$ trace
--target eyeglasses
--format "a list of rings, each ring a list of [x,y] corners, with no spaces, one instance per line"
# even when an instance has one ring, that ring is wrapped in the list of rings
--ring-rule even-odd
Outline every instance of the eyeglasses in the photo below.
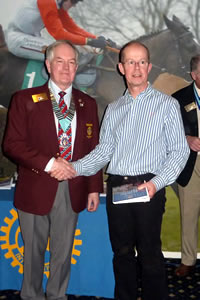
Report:
[[[133,60],[130,59],[124,62],[121,63],[128,66],[136,67],[136,65],[137,65],[142,68],[142,67],[146,67],[149,62],[143,59],[141,59],[141,60],[137,62]]]

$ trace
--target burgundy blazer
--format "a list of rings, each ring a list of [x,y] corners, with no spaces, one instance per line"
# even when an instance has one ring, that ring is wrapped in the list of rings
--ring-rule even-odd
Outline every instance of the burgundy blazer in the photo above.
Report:
[[[14,202],[15,207],[23,211],[35,214],[44,215],[49,213],[52,208],[58,186],[58,181],[45,172],[44,170],[49,160],[53,157],[59,156],[59,148],[55,123],[47,82],[45,85],[38,87],[21,90],[15,93],[11,102],[8,114],[8,120],[3,145],[4,153],[9,157],[18,165],[18,182],[17,180]],[[75,103],[77,118],[77,123],[73,154],[72,160],[74,161],[86,155],[95,147],[98,142],[99,136],[99,127],[96,102],[91,97],[80,91],[73,88],[72,92]],[[75,212],[79,212],[86,208],[88,193],[97,192],[102,192],[103,188],[102,172],[100,171],[95,175],[88,177],[81,176],[69,181],[69,189],[72,207]],[[45,93],[47,99],[42,101],[34,102],[32,95],[35,95]]]

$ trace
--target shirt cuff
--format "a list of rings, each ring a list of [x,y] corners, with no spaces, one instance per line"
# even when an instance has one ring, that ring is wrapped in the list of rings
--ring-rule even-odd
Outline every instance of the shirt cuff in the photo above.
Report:
[[[82,164],[78,162],[73,162],[70,164],[72,164],[74,168],[77,173],[77,175],[83,175],[82,172]]]
[[[49,162],[47,164],[44,170],[45,172],[49,172],[51,169],[55,160],[54,156],[53,158],[51,158]]]
[[[165,187],[166,185],[166,184],[164,180],[161,176],[158,175],[154,177],[150,180],[152,181],[156,188],[156,191],[158,191]]]

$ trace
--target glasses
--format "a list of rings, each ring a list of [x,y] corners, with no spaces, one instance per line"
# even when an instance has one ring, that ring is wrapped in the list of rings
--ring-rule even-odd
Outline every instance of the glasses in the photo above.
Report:
[[[136,67],[136,65],[137,65],[142,68],[147,66],[147,65],[149,62],[143,59],[141,59],[141,60],[137,62],[133,60],[129,59],[131,60],[128,60],[124,62],[121,63],[128,66]]]

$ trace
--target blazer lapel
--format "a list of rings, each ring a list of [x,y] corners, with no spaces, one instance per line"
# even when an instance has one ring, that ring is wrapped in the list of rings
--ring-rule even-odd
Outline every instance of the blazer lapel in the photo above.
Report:
[[[76,157],[79,152],[78,149],[79,149],[78,145],[79,137],[81,133],[82,129],[81,123],[80,110],[80,99],[79,101],[78,96],[74,89],[72,89],[73,99],[75,103],[76,117],[76,132],[75,136],[74,147],[73,151],[72,160],[76,160]]]
[[[188,88],[188,92],[186,96],[184,96],[185,98],[184,105],[184,109],[186,113],[186,116],[189,122],[194,123],[198,122],[197,114],[197,110],[198,108],[196,104],[196,101],[194,92],[193,88],[193,84],[191,84]]]
[[[52,105],[49,91],[48,86],[48,84],[43,85],[44,89],[40,92],[42,93],[46,93],[48,98],[48,100],[45,100],[40,107],[40,118],[43,118],[44,123],[45,123],[48,128],[49,135],[48,137],[49,141],[48,144],[54,145],[54,149],[56,144],[57,148],[58,146],[58,141],[56,128],[54,115]],[[57,144],[56,142],[57,140]]]

